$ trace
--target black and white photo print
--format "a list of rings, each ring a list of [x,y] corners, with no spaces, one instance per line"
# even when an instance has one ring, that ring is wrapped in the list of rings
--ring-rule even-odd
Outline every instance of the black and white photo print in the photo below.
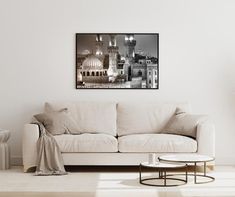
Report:
[[[144,34],[140,33],[116,33],[118,34],[110,33],[76,33],[76,88],[79,89],[83,88],[88,89],[96,89],[100,88],[107,89],[159,89],[159,33],[153,33]]]

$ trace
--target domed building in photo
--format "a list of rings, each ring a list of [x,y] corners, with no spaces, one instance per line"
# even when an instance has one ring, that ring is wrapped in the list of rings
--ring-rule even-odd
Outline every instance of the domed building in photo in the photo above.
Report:
[[[86,83],[86,82],[93,83],[106,83],[108,82],[107,69],[104,69],[103,66],[103,62],[97,57],[93,54],[89,54],[83,62],[78,71],[78,75],[79,75],[81,79],[80,80]]]

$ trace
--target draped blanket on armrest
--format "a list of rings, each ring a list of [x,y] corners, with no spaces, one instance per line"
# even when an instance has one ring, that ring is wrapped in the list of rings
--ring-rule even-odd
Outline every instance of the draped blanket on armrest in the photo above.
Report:
[[[40,136],[37,142],[37,151],[36,170],[35,175],[40,176],[59,175],[63,175],[67,174],[65,170],[62,155],[59,147],[56,141],[52,135],[46,130],[43,124],[37,121],[33,121],[32,124],[34,124],[38,125],[40,133]]]

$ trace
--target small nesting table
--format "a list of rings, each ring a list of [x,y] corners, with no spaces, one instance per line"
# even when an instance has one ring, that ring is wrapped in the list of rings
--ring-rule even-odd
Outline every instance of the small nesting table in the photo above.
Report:
[[[192,165],[194,166],[194,170],[193,174],[187,174],[193,176],[194,176],[194,183],[196,184],[200,184],[205,183],[212,182],[216,179],[215,178],[206,174],[206,166],[207,162],[214,161],[215,159],[215,158],[210,156],[197,154],[171,154],[169,155],[163,155],[158,158],[160,160],[158,161],[167,162],[175,163],[173,162],[188,164],[188,165]],[[197,164],[200,164],[198,163],[203,163],[204,167],[203,173],[202,174],[198,174],[197,171]],[[203,177],[208,179],[205,181],[200,181],[200,183],[197,179],[197,177]]]
[[[0,129],[0,170],[2,170],[9,169],[10,167],[10,149],[7,143],[7,142],[10,137],[10,131],[6,130],[4,130]]]
[[[171,163],[173,164],[167,163],[158,162],[155,164],[149,164],[149,162],[144,162],[139,164],[139,180],[140,184],[151,186],[157,186],[162,187],[160,186],[169,187],[183,185],[187,183],[187,164],[181,163]],[[185,169],[185,179],[177,178],[171,178],[167,176],[167,172],[170,171],[180,169],[182,168]],[[157,177],[146,178],[142,178],[143,167],[144,168],[151,168],[159,172]],[[162,184],[158,183],[154,184],[148,183],[149,180],[163,180],[164,183]],[[167,180],[174,180],[179,182],[179,184],[167,184]]]

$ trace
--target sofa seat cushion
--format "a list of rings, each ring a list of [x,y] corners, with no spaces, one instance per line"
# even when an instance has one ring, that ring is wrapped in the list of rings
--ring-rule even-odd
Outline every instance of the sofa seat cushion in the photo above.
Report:
[[[119,152],[146,152],[171,153],[180,152],[187,153],[196,152],[197,150],[197,144],[196,140],[193,139],[188,137],[178,135],[168,134],[137,134],[133,135],[123,136],[118,138],[119,148]]]
[[[58,144],[62,153],[75,152],[117,152],[118,150],[118,143],[117,138],[114,137],[110,135],[104,134],[85,134],[75,135],[65,134],[63,135],[54,136],[54,137]]]

